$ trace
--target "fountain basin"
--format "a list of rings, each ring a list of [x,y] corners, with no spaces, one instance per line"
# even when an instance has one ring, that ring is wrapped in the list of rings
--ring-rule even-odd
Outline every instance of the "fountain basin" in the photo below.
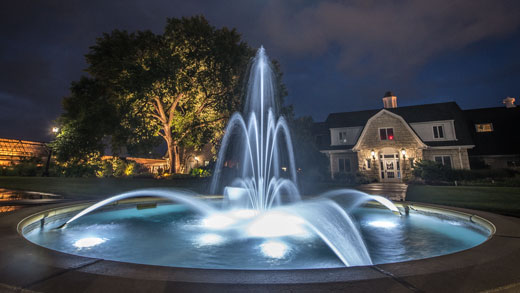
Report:
[[[166,203],[158,199],[140,198],[131,201],[123,200],[81,218],[68,225],[66,229],[56,229],[76,213],[75,207],[48,213],[45,217],[35,222],[41,215],[21,223],[21,232],[30,242],[55,250],[75,255],[141,264],[208,269],[239,269],[260,270],[340,268],[346,266],[325,242],[306,226],[304,220],[296,215],[284,213],[283,209],[263,213],[255,217],[253,210],[235,210],[206,217],[188,210],[185,205]],[[376,264],[399,262],[448,254],[471,248],[487,240],[494,232],[493,225],[480,217],[456,213],[406,205],[409,214],[400,217],[376,204],[354,210],[351,214],[361,233],[371,258],[371,263]],[[348,241],[346,235],[340,236],[340,241]],[[320,208],[319,204],[310,208]]]
[[[520,260],[520,220],[484,212],[454,208],[449,208],[449,213],[460,212],[464,215],[475,215],[493,223],[496,230],[492,237],[482,244],[471,249],[452,254],[420,260],[370,266],[329,269],[294,270],[221,270],[180,268],[134,264],[77,256],[59,252],[36,245],[26,240],[19,232],[25,225],[40,221],[43,216],[64,214],[73,210],[81,210],[91,203],[78,203],[74,205],[65,204],[43,207],[28,208],[1,216],[0,226],[2,244],[0,248],[0,287],[5,291],[14,291],[24,288],[45,292],[69,291],[73,290],[90,291],[113,289],[112,292],[125,292],[141,290],[165,291],[170,290],[286,290],[324,290],[328,289],[360,291],[406,290],[412,288],[428,291],[436,291],[449,289],[453,291],[479,291],[500,288],[504,289],[519,288],[520,270],[517,265]],[[417,208],[433,209],[447,212],[447,208],[429,205],[413,204]]]

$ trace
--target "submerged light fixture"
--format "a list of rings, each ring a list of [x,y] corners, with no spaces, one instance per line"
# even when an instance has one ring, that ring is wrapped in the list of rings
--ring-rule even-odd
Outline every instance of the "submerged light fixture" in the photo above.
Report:
[[[105,242],[108,239],[103,238],[93,237],[86,237],[88,238],[83,238],[76,241],[73,245],[78,248],[87,248],[91,247],[96,246]]]
[[[289,251],[289,247],[284,243],[280,241],[276,241],[272,240],[274,241],[267,241],[260,245],[263,254],[271,258],[275,258],[279,259],[284,257],[287,253]]]

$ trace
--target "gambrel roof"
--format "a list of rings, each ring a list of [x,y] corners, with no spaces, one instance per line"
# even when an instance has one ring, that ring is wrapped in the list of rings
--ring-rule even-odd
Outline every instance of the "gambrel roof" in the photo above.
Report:
[[[413,123],[446,120],[453,120],[456,133],[457,140],[453,141],[431,141],[423,142],[428,146],[432,147],[449,146],[469,146],[474,145],[464,112],[460,108],[455,102],[448,102],[444,103],[428,104],[384,109],[390,112],[402,117],[407,124]],[[319,130],[314,134],[324,137],[318,141],[320,150],[338,150],[342,149],[346,150],[350,149],[355,145],[344,145],[330,146],[330,131],[328,134],[328,141],[324,138],[326,134],[324,129],[347,127],[365,127],[369,119],[378,113],[383,109],[376,109],[372,110],[356,111],[350,112],[332,113],[327,117],[326,121],[319,124],[315,130]]]

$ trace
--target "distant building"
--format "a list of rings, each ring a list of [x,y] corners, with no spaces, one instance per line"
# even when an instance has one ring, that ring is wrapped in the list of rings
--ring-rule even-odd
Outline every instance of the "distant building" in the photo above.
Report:
[[[14,139],[10,139],[0,138],[0,166],[14,165],[25,159],[39,158],[43,161],[45,161],[49,153],[49,149],[45,143],[39,142],[30,141]]]
[[[518,133],[514,132],[512,124],[507,126],[507,121],[515,121],[518,126],[518,108],[510,107],[481,109],[464,111],[454,102],[397,107],[397,97],[388,91],[383,98],[384,109],[337,113],[330,114],[324,122],[315,124],[314,131],[319,149],[328,156],[330,163],[330,170],[332,178],[341,173],[352,173],[359,172],[374,180],[382,182],[399,182],[409,176],[416,160],[428,160],[435,161],[455,169],[470,169],[470,157],[479,157],[493,167],[515,167],[518,162]],[[481,134],[473,124],[482,124],[492,123],[501,129]],[[508,146],[491,147],[486,145],[507,144],[507,140],[511,141]],[[495,141],[486,140],[485,135],[494,136]]]

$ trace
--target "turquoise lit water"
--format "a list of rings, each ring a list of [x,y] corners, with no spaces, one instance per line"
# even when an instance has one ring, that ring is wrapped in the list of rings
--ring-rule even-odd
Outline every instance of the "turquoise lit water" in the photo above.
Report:
[[[249,237],[234,230],[217,231],[206,229],[201,218],[181,205],[166,204],[150,209],[139,210],[134,207],[116,210],[107,210],[87,215],[73,223],[65,229],[55,229],[61,222],[54,222],[27,232],[24,237],[37,244],[52,249],[72,254],[103,259],[135,263],[179,267],[229,269],[299,269],[344,267],[343,264],[323,241],[310,231],[305,235],[264,238]],[[398,217],[386,210],[369,208],[363,208],[353,213],[374,264],[397,262],[425,258],[452,253],[473,247],[485,241],[489,235],[488,231],[472,223],[446,217],[436,217],[413,213],[408,216]]]

